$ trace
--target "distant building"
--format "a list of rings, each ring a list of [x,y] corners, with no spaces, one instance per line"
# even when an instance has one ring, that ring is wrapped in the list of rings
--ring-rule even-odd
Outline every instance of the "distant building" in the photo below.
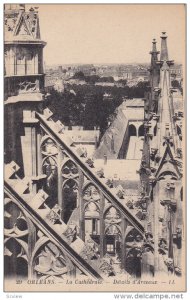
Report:
[[[62,66],[58,66],[58,72],[62,73],[63,71],[63,70]]]
[[[64,85],[63,79],[57,79],[54,84],[54,89],[58,91],[59,92],[64,92],[64,88],[65,90]]]
[[[173,98],[174,91],[170,85],[170,67],[173,62],[169,60],[165,32],[161,37],[161,53],[159,61],[155,40],[151,54],[150,81],[150,90],[144,99],[127,100],[120,106],[116,117],[105,133],[99,145],[95,148],[99,130],[85,131],[77,127],[69,131],[53,114],[47,106],[47,96],[44,92],[43,48],[46,43],[41,40],[38,12],[32,6],[27,12],[24,5],[5,5],[5,119],[5,133],[4,214],[4,232],[5,290],[24,280],[32,282],[50,280],[60,286],[65,283],[65,279],[76,278],[80,281],[93,279],[97,282],[113,284],[114,278],[137,279],[157,278],[171,279],[179,277],[186,272],[183,264],[184,234],[184,203],[182,179],[183,175],[182,166],[183,110],[175,109]],[[63,80],[57,77],[57,89],[64,88]]]

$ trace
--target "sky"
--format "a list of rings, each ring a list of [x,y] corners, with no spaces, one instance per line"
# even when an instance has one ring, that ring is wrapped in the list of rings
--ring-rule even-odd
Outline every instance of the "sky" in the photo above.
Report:
[[[44,60],[46,65],[60,64],[95,63],[93,64],[104,63],[133,63],[137,62],[144,63],[150,61],[149,51],[151,50],[151,43],[153,38],[158,39],[157,47],[160,51],[160,36],[162,31],[166,31],[168,36],[169,59],[173,59],[177,62],[182,62],[185,52],[185,8],[183,4],[179,5],[175,4],[171,5],[166,5],[162,4],[156,5],[131,5],[127,4],[121,5],[89,5],[85,4],[81,5],[64,5],[58,4],[54,5],[48,4],[41,5],[37,5],[39,13],[40,20],[41,38],[48,43],[44,50]]]

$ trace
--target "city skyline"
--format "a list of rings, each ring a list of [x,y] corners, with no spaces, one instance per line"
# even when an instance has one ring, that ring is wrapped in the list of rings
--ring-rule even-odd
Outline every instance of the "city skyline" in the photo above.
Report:
[[[183,19],[185,6],[182,4],[158,5],[154,4],[150,5],[146,5],[146,10],[144,10],[144,5],[131,5],[127,4],[121,5],[73,5],[59,4],[55,5],[47,4],[37,4],[40,18],[41,30],[41,38],[48,43],[44,51],[44,60],[46,65],[63,64],[86,64],[90,63],[97,64],[118,64],[145,63],[149,62],[152,38],[156,38],[158,51],[160,48],[160,36],[162,31],[166,31],[168,36],[169,59],[174,59],[176,63],[183,63],[185,55],[184,30],[185,32],[185,20]],[[49,19],[53,19],[53,26],[49,26]]]

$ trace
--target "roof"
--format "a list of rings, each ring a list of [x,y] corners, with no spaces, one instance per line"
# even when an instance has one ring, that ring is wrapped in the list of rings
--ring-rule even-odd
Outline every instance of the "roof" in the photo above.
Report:
[[[140,167],[141,161],[140,159],[136,160],[115,159],[108,159],[106,164],[104,164],[104,160],[102,159],[96,159],[94,163],[96,168],[103,168],[104,172],[104,176],[107,178],[112,178],[115,180],[119,180],[135,181],[139,182],[139,174],[135,171],[138,171]]]
[[[102,138],[99,146],[95,153],[95,158],[103,158],[104,154],[106,154],[109,159],[116,159],[118,156],[119,151],[123,142],[124,136],[125,134],[128,121],[125,116],[120,106],[118,112],[118,113],[115,119],[108,129],[106,131],[103,137]]]
[[[119,106],[117,115],[113,122],[110,126],[106,131],[102,138],[99,146],[94,155],[95,158],[103,158],[104,155],[107,155],[108,159],[114,159],[118,158],[119,152],[123,143],[127,127],[130,120],[144,120],[144,103],[142,99],[136,99],[136,98],[131,100],[127,100],[124,102]],[[137,105],[139,109],[134,109]],[[127,103],[130,102],[130,104]]]
[[[141,98],[135,98],[126,100],[125,99],[125,103],[124,101],[123,106],[130,107],[138,106],[140,107],[144,107],[144,100]]]
[[[85,130],[75,129],[71,129],[73,130],[68,130],[66,131],[66,135],[73,139],[75,143],[86,142],[92,142],[94,143],[99,136],[99,130]]]

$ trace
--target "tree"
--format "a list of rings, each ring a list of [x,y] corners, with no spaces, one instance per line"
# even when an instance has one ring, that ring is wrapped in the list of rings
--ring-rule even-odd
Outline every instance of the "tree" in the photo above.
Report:
[[[122,87],[112,86],[100,86],[92,84],[76,85],[78,84],[67,84],[64,92],[59,92],[55,90],[51,91],[51,96],[47,103],[50,108],[54,113],[56,118],[60,120],[67,126],[84,126],[85,129],[92,129],[95,127],[99,127],[102,135],[108,127],[109,122],[112,122],[115,117],[115,112],[117,108],[123,102],[123,97],[132,98],[143,98],[145,92],[148,88],[150,82],[139,82],[136,86],[130,87],[126,85]],[[110,95],[110,97],[103,97],[104,93]],[[98,77],[89,76],[95,79]],[[79,77],[81,76],[81,72]]]
[[[175,88],[176,88],[180,89],[180,84],[178,80],[172,80],[171,83],[172,87]]]
[[[85,80],[85,76],[83,72],[81,71],[77,72],[76,72],[73,77],[73,79]]]

